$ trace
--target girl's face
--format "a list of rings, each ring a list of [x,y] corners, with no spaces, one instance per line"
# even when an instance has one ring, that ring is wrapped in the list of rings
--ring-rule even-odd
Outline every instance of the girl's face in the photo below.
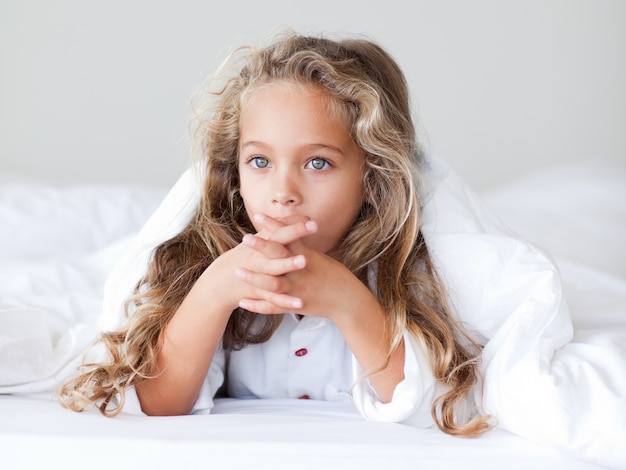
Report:
[[[286,83],[279,83],[266,86],[252,92],[244,101],[241,111],[239,153],[240,192],[248,215],[254,224],[253,214],[262,213],[278,220],[293,216],[305,216],[318,223],[318,232],[302,240],[307,247],[333,256],[333,250],[345,236],[358,215],[364,199],[363,185],[364,153],[350,136],[344,122],[332,110],[329,96],[320,90]]]

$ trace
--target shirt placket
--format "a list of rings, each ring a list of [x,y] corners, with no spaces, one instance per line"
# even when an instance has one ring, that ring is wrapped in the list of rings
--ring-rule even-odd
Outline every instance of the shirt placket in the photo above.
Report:
[[[320,387],[319,366],[324,353],[324,329],[325,319],[304,317],[292,331],[290,335],[290,349],[288,361],[288,393],[291,398],[299,398],[303,399],[314,398],[318,399],[323,398]]]

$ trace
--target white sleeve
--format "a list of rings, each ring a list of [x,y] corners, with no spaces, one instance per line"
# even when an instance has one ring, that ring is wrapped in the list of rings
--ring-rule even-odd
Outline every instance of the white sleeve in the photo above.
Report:
[[[404,422],[413,426],[422,428],[432,426],[434,422],[431,416],[431,407],[434,400],[436,389],[436,382],[425,354],[422,347],[410,333],[404,332],[405,355],[404,368],[404,379],[396,386],[390,402],[384,403],[379,399],[367,379],[362,379],[365,372],[353,356],[353,373],[356,383],[352,391],[353,401],[358,411],[368,420],[390,422]]]

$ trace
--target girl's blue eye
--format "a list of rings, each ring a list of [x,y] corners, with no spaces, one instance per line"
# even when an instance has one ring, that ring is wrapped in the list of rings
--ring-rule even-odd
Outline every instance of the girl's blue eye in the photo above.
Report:
[[[251,159],[250,162],[251,163],[253,167],[261,169],[266,168],[269,164],[269,160],[263,157],[257,156]]]
[[[309,166],[312,168],[316,170],[321,170],[325,168],[329,165],[328,161],[323,158],[316,157],[311,160],[310,159]]]

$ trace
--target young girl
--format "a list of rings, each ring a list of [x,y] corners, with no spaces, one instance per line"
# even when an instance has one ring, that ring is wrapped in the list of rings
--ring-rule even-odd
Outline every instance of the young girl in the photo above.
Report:
[[[228,61],[235,71],[212,90],[211,105],[200,114],[195,136],[201,160],[196,167],[203,181],[184,229],[155,247],[144,273],[125,305],[127,320],[117,330],[103,333],[101,341],[109,355],[63,385],[60,395],[64,405],[78,411],[95,402],[105,416],[117,414],[137,398],[143,412],[150,415],[184,414],[212,407],[212,399],[223,385],[228,396],[246,398],[303,398],[352,401],[367,419],[410,421],[427,427],[433,420],[446,433],[472,437],[488,429],[487,418],[478,412],[472,398],[479,376],[480,347],[455,321],[420,227],[421,197],[427,190],[419,184],[426,165],[415,136],[405,78],[394,60],[380,47],[365,40],[333,40],[289,34],[264,49],[243,48]],[[182,184],[195,185],[187,177]]]

